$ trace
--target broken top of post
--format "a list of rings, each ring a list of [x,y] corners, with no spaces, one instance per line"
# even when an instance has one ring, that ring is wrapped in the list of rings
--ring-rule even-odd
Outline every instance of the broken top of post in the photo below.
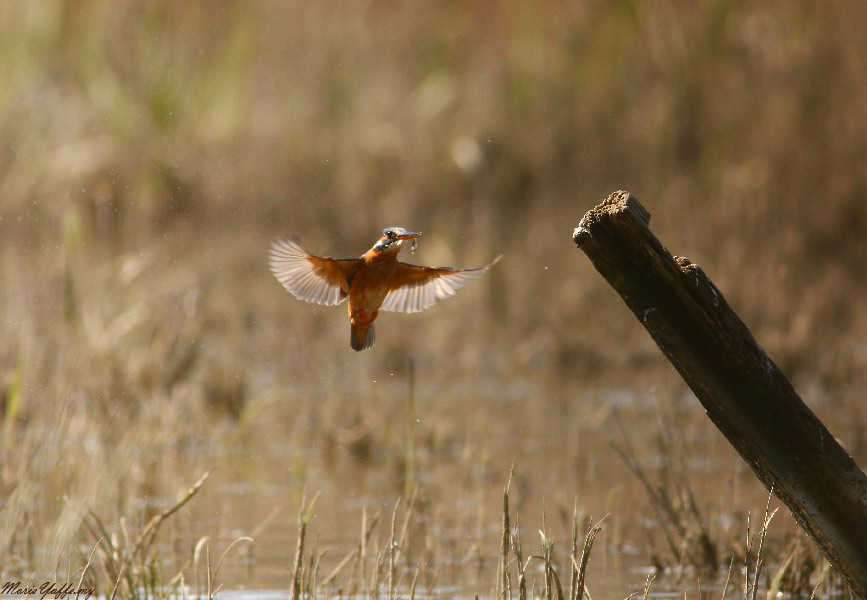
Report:
[[[704,406],[708,415],[768,489],[772,489],[843,577],[857,596],[867,599],[867,477],[800,398],[776,364],[771,360],[702,269],[685,258],[673,257],[649,229],[650,214],[630,193],[618,191],[586,214],[574,231],[573,240],[634,313]]]

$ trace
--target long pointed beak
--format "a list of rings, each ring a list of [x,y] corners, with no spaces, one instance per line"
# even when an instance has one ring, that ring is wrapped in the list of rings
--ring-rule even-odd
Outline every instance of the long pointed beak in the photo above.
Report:
[[[396,239],[403,240],[418,238],[421,234],[421,232],[415,233],[417,232],[405,232],[405,233],[401,235]]]

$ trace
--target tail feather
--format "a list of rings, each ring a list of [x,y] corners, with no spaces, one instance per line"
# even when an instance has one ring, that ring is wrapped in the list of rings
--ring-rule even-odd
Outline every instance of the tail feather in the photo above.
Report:
[[[370,322],[369,324],[351,326],[350,335],[350,343],[352,348],[356,351],[362,351],[373,347],[375,340],[375,326]]]

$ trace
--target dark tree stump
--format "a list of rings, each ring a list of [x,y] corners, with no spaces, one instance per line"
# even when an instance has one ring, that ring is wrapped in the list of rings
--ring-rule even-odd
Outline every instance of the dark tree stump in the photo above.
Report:
[[[702,269],[683,257],[673,257],[649,229],[650,215],[633,196],[621,190],[587,213],[572,236],[599,272],[619,294],[690,387],[713,422],[763,482],[787,506],[801,526],[843,576],[855,594],[867,600],[867,477],[798,395],[776,364],[769,358]]]

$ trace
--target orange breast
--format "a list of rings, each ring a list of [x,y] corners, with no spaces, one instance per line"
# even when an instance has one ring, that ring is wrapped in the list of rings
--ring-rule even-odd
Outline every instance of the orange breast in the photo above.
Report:
[[[350,314],[359,309],[371,312],[379,309],[389,291],[397,264],[394,256],[381,254],[377,256],[363,256],[364,264],[355,277],[350,288],[349,303]]]

